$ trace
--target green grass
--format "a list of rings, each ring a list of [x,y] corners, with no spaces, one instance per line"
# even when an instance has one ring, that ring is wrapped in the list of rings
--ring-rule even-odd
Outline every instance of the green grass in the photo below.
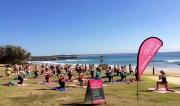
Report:
[[[38,85],[38,82],[43,81],[43,77],[38,79],[33,79],[31,78],[27,81],[24,82],[30,85],[22,87],[15,86],[17,87],[9,87],[1,85],[0,86],[0,106],[36,106],[40,105],[45,106],[59,106],[65,104],[73,104],[71,105],[79,104],[83,103],[86,91],[86,89],[82,88],[67,88],[67,91],[63,93],[58,91],[48,90],[36,90],[39,89],[49,89],[49,87],[47,86],[42,85]],[[180,105],[180,94],[169,93],[165,94],[158,94],[150,92],[146,92],[149,87],[154,87],[155,85],[155,81],[149,79],[144,76],[143,80],[140,84],[140,89],[139,102],[137,102],[136,91],[136,81],[131,84],[110,84],[106,83],[108,86],[104,88],[106,98],[107,106],[176,106]],[[0,84],[6,83],[10,81],[15,76],[10,76],[12,77],[0,77]],[[179,87],[175,85],[169,85],[172,87],[177,89],[174,90],[179,90],[180,92],[180,85]],[[3,70],[4,69],[0,68],[0,76],[4,75]],[[54,86],[59,86],[56,82]],[[56,78],[53,79],[56,80]]]

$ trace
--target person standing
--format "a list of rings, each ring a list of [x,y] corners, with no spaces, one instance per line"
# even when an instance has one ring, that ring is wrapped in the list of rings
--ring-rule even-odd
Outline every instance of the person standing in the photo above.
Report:
[[[125,79],[126,82],[127,71],[126,73],[126,67],[124,66],[125,67],[121,66],[121,72],[120,77],[121,75],[121,80],[119,81],[123,81]]]
[[[73,72],[71,68],[69,67],[67,72],[68,74],[69,81],[72,81]]]
[[[29,76],[30,78],[31,74],[31,65],[29,63],[27,66],[27,76]]]
[[[45,71],[45,77],[46,83],[50,83],[50,80],[51,74],[50,70],[46,67],[45,69],[46,73]]]
[[[43,75],[45,71],[45,65],[43,63],[41,66],[41,74],[39,75]]]
[[[35,74],[34,78],[37,78],[39,75],[39,66],[37,65],[35,65],[34,76]]]
[[[130,63],[129,65],[129,70],[130,76],[133,72],[132,65]]]
[[[93,67],[90,68],[91,79],[95,78],[94,77],[95,72]]]
[[[10,76],[11,70],[9,65],[6,65],[5,72],[6,72],[6,76]]]
[[[60,90],[64,91],[65,89],[65,77],[64,73],[63,73],[59,75],[59,79],[58,82],[60,86]]]
[[[18,77],[19,82],[17,83],[20,84],[22,86],[24,81],[23,74],[22,72],[19,72]]]
[[[96,75],[95,79],[97,80],[101,79],[101,70],[98,66],[98,68],[96,68]]]
[[[84,74],[82,70],[79,75],[79,78],[80,86],[84,86],[83,85]]]
[[[13,68],[14,68],[14,71],[17,76],[19,73],[19,65],[15,64]]]
[[[108,75],[109,82],[112,82],[113,80],[113,71],[111,67],[109,67],[107,72],[108,72],[107,76]]]

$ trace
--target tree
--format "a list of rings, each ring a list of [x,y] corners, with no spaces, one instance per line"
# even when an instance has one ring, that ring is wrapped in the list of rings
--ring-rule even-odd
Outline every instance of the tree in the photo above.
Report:
[[[4,46],[0,46],[0,63],[3,64],[21,64],[28,60],[31,56],[31,53],[22,48],[18,46],[8,45]]]

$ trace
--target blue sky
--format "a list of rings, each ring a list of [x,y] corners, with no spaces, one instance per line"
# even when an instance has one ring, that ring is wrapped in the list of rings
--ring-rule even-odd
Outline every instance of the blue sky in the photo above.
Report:
[[[67,54],[108,53],[133,52],[137,52],[139,46],[144,39],[151,36],[156,36],[160,38],[164,41],[164,45],[161,51],[180,51],[180,0],[172,0],[174,1],[166,0],[0,0],[0,45],[11,44],[21,46],[29,51],[34,55],[44,55]]]

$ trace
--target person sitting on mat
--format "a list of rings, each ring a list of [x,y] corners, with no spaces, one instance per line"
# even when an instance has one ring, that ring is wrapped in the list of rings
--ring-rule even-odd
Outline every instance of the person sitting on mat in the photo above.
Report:
[[[167,81],[165,72],[162,70],[160,72],[161,75],[159,75],[159,80],[160,80],[162,81],[157,81],[156,84],[156,90],[158,90],[159,86],[159,84],[164,85],[165,85],[165,87],[166,91],[170,91],[168,87],[168,82]]]

